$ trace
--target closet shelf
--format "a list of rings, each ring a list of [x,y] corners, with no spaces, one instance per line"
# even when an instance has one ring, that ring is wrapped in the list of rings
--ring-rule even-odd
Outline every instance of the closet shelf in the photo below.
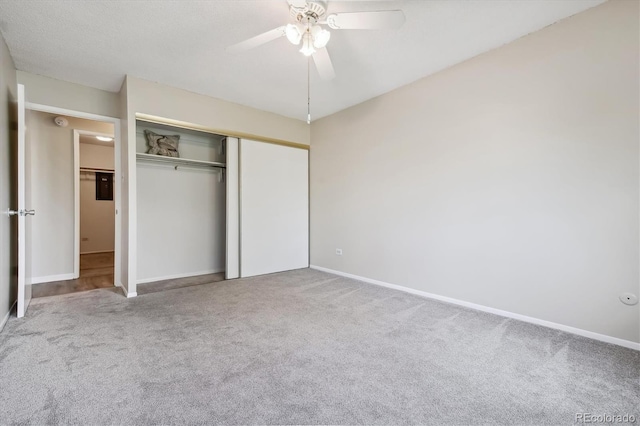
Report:
[[[108,173],[113,174],[116,172],[112,169],[96,168],[92,168],[80,167],[80,172],[91,172]]]
[[[222,168],[226,168],[225,163],[206,161],[182,158],[162,156],[151,154],[141,153],[137,153],[136,156],[137,160],[153,162],[169,163],[177,166],[181,165],[185,165],[205,167]]]

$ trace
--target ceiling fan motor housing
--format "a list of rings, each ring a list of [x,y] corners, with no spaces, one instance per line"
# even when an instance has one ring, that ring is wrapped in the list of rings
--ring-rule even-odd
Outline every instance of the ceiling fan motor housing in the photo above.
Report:
[[[310,22],[308,23],[314,24],[318,21],[320,17],[324,15],[326,11],[326,1],[308,1],[304,7],[297,7],[292,5],[290,8],[290,14],[297,22],[304,23]]]

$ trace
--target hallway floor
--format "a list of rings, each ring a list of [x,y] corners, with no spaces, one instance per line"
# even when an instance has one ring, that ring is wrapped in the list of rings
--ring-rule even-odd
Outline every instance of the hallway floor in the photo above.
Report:
[[[34,285],[32,287],[32,297],[36,298],[57,295],[72,293],[103,288],[110,288],[114,286],[114,252],[101,253],[83,254],[80,257],[80,277],[77,279],[59,281]]]

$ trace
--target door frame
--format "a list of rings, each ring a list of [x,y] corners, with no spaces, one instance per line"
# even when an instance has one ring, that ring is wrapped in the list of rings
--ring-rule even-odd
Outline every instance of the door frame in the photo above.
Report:
[[[26,109],[36,111],[61,115],[90,120],[110,123],[114,125],[114,154],[115,186],[119,185],[122,180],[122,175],[121,152],[122,148],[121,139],[121,119],[113,117],[45,105],[36,103],[26,102]],[[121,279],[121,254],[123,253],[122,222],[121,204],[122,200],[122,191],[115,190],[115,208],[116,212],[115,219],[114,269],[114,286],[123,287]],[[78,263],[78,274],[79,272],[79,199],[76,211],[74,206],[74,219],[77,229],[74,226],[74,232],[77,232],[78,239],[77,244],[78,256],[75,258],[76,243],[74,239],[74,274],[76,274],[76,258]],[[74,135],[74,192],[79,193],[79,149],[76,150],[75,143],[75,132]],[[78,187],[76,187],[75,176],[76,170],[78,174]],[[76,152],[78,156],[78,168],[75,168],[76,164]]]
[[[74,171],[74,273],[74,278],[79,278],[80,272],[80,241],[81,237],[80,232],[80,166],[80,135],[113,137],[114,155],[114,172],[115,170],[115,135],[98,132],[77,129],[73,129],[73,151],[74,159],[73,163]],[[114,201],[117,197],[117,187],[114,175]],[[114,252],[114,263],[115,261],[115,250]],[[115,239],[114,241],[114,251],[115,249]]]

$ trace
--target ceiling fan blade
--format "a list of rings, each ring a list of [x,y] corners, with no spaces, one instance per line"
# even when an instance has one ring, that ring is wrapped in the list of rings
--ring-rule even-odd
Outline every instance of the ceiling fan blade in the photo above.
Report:
[[[405,14],[400,10],[394,10],[392,11],[354,12],[355,13],[340,13],[332,14],[327,17],[327,24],[334,29],[396,29],[401,27],[405,21]]]
[[[260,46],[264,44],[286,35],[286,26],[282,26],[258,35],[239,43],[233,45],[226,48],[226,51],[230,53],[235,54],[243,52]]]
[[[331,59],[328,52],[326,48],[320,48],[312,56],[317,69],[320,76],[323,80],[332,80],[336,75],[332,63]]]

